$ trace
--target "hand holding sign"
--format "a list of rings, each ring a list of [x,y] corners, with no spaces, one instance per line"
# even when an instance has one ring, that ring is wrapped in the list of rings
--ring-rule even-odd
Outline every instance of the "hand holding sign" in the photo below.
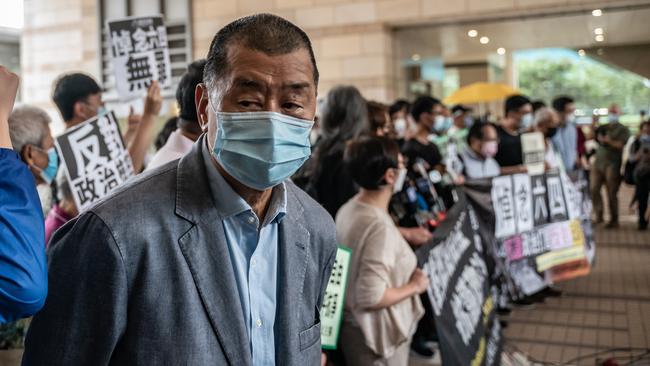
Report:
[[[145,99],[143,116],[158,116],[160,112],[162,104],[162,99],[158,82],[154,80],[149,87]]]
[[[412,274],[410,279],[409,284],[413,287],[417,294],[421,294],[425,292],[429,285],[429,281],[428,277],[425,272],[420,269],[421,268],[416,268]]]

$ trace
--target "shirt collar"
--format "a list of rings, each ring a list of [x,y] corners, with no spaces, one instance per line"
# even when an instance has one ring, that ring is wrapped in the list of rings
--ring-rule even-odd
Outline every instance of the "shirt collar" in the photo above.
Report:
[[[214,199],[216,208],[223,218],[227,218],[239,215],[245,212],[252,212],[252,208],[230,185],[216,168],[214,159],[209,150],[206,139],[202,147],[202,152],[204,163],[208,178],[208,182]],[[279,223],[286,214],[287,198],[287,193],[285,183],[282,183],[273,188],[271,199],[265,220],[262,226],[264,226],[275,221]]]

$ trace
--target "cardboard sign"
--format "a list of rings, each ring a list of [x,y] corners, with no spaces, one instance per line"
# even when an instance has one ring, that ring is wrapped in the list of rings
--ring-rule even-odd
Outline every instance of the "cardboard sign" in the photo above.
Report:
[[[108,194],[134,174],[132,163],[121,134],[118,123],[112,111],[103,115],[95,117],[67,131],[55,140],[55,144],[65,168],[70,188],[73,194],[77,209],[82,212],[94,203]]]
[[[336,349],[342,321],[345,301],[345,293],[350,263],[352,255],[351,249],[343,246],[339,246],[337,252],[335,261],[329,281],[326,290],[320,314],[321,326],[321,343],[323,349]]]
[[[540,132],[531,132],[529,133],[525,133],[521,135],[521,140],[523,156],[523,163],[527,168],[528,174],[534,175],[543,174],[545,169],[545,152],[546,148],[543,134]]]
[[[161,15],[152,17],[132,17],[118,20],[108,21],[107,25],[111,47],[114,72],[118,94],[122,100],[127,100],[142,97],[153,80],[157,80],[162,88],[171,87],[171,65],[166,30]]]

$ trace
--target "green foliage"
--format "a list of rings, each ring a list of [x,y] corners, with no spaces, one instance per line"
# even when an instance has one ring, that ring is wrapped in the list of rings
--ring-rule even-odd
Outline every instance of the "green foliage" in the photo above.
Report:
[[[518,61],[519,87],[522,92],[535,100],[542,99],[549,104],[556,95],[571,95],[576,101],[576,107],[589,111],[596,108],[606,108],[612,103],[618,103],[625,113],[637,114],[639,110],[648,108],[650,104],[650,88],[644,85],[643,78],[635,74],[622,70],[585,58],[574,60],[567,58],[552,59],[546,58],[525,59]]]

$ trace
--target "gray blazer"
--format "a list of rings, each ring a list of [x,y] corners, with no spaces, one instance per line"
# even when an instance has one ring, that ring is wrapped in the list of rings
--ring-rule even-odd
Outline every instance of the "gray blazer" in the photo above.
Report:
[[[201,153],[202,137],[184,158],[141,175],[56,232],[48,254],[49,276],[49,293],[44,309],[33,318],[26,340],[23,365],[252,365],[248,337],[220,215],[213,202]],[[291,182],[287,182],[287,212],[279,227],[278,301],[275,325],[277,365],[319,365],[321,352],[319,310],[336,252],[335,225],[325,210]]]

